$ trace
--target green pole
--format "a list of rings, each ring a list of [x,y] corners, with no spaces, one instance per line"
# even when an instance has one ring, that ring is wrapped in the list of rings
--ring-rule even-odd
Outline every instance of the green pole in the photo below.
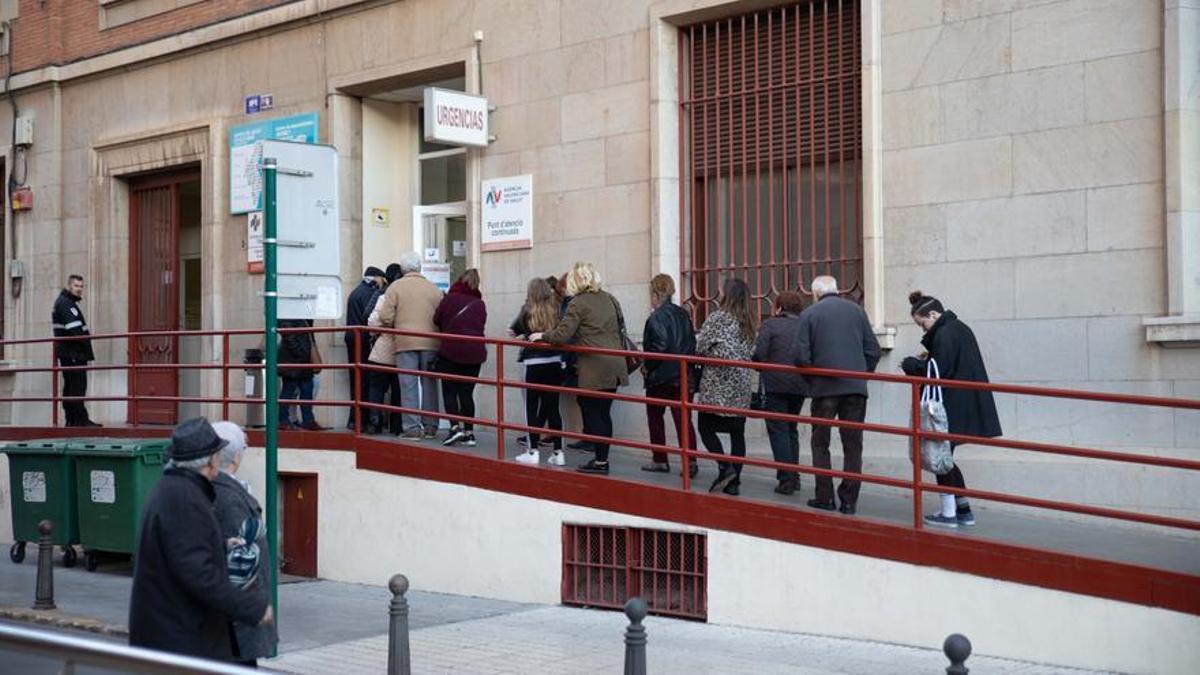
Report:
[[[278,594],[279,542],[278,517],[278,432],[279,418],[277,311],[277,207],[276,196],[277,164],[275,158],[263,158],[264,242],[265,273],[264,284],[265,341],[266,353],[265,388],[266,515],[270,562],[270,578],[271,600],[277,626],[279,621]]]

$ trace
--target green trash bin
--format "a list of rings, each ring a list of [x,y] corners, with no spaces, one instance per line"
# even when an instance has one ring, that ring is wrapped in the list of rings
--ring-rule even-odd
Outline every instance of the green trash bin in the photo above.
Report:
[[[48,439],[44,440],[8,443],[1,451],[8,455],[10,484],[12,526],[15,540],[10,550],[10,559],[15,563],[24,562],[27,542],[39,542],[38,524],[43,520],[50,520],[54,524],[51,541],[63,549],[63,562],[66,567],[74,566],[77,556],[74,545],[79,543],[74,462],[64,453],[69,441],[65,439]]]
[[[79,540],[84,549],[86,568],[95,571],[100,553],[132,554],[136,551],[141,512],[147,496],[161,476],[169,442],[165,439],[140,440],[130,439],[89,439],[69,442],[65,453],[74,459],[76,476],[76,490],[79,512]]]

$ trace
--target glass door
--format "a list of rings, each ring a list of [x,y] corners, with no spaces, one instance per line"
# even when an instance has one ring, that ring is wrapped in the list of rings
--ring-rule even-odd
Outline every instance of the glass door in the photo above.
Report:
[[[464,202],[413,207],[413,235],[414,249],[423,257],[423,275],[444,291],[467,269],[467,243],[466,206]]]

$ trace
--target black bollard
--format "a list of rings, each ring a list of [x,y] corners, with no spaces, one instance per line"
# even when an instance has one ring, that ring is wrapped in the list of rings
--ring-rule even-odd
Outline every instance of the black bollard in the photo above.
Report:
[[[57,608],[54,602],[53,569],[53,556],[54,546],[51,540],[51,535],[53,531],[53,523],[48,520],[42,520],[37,527],[40,535],[38,545],[38,565],[36,581],[35,602],[32,609],[39,610],[52,610]]]
[[[408,604],[405,595],[409,587],[409,581],[403,574],[396,574],[389,580],[389,588],[393,595],[389,609],[389,643],[387,671],[388,675],[411,675],[411,665],[409,639]]]
[[[647,671],[646,645],[647,641],[646,632],[642,622],[648,613],[647,603],[639,597],[632,597],[625,603],[624,611],[630,622],[625,633],[625,675],[646,675]]]
[[[950,661],[950,666],[946,668],[947,675],[966,675],[970,672],[965,663],[972,651],[971,642],[963,635],[955,633],[948,636],[944,642],[943,649],[944,653]]]

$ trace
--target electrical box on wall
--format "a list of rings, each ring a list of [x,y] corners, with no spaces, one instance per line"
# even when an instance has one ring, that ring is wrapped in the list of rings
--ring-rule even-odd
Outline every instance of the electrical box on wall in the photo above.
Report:
[[[15,128],[15,146],[28,148],[33,145],[34,121],[33,116],[21,116],[17,118]]]

